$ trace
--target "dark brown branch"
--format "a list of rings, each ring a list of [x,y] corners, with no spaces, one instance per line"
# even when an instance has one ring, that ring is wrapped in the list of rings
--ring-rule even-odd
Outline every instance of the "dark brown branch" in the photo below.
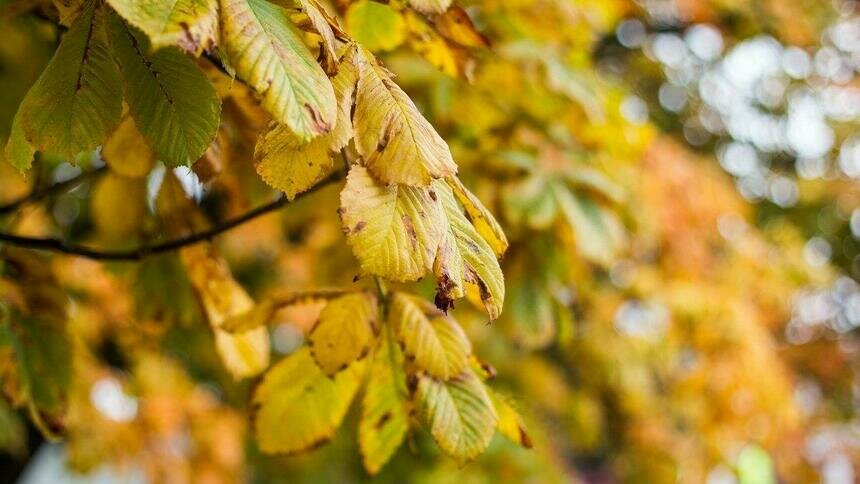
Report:
[[[44,187],[40,189],[36,189],[29,194],[4,205],[0,206],[0,215],[6,214],[14,211],[27,204],[39,201],[46,197],[58,192],[70,190],[76,187],[82,183],[101,174],[105,170],[105,166],[100,168],[82,173],[76,177]]]
[[[201,232],[152,246],[146,246],[124,251],[103,251],[76,244],[72,244],[56,238],[43,238],[27,237],[4,233],[0,233],[0,242],[31,249],[38,249],[80,256],[96,260],[115,261],[140,261],[150,256],[174,251],[183,247],[204,241],[210,240],[216,236],[261,216],[280,209],[290,201],[282,194],[278,199],[249,211],[239,216]],[[342,172],[335,172],[307,191],[297,196],[295,200],[312,193],[343,177]]]

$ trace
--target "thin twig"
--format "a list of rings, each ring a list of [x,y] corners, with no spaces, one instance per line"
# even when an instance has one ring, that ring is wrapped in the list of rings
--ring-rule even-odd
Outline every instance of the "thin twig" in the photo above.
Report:
[[[26,237],[0,232],[0,242],[31,249],[38,249],[80,256],[97,260],[122,261],[140,261],[150,256],[170,252],[200,242],[205,241],[270,212],[275,211],[286,205],[290,201],[282,194],[278,199],[249,211],[239,216],[201,232],[152,246],[147,246],[125,251],[103,251],[76,244],[72,244],[56,238],[46,238]],[[307,191],[297,196],[296,199],[306,196],[342,178],[342,172],[335,172]]]
[[[31,193],[4,205],[0,206],[0,215],[15,211],[24,205],[42,200],[42,199],[55,193],[73,189],[85,181],[97,176],[105,170],[104,166],[94,170],[86,171],[75,177],[40,189],[34,189]]]

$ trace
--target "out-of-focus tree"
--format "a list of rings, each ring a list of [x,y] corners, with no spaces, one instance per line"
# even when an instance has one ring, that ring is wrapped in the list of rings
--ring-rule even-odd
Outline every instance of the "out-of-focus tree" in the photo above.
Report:
[[[848,478],[860,461],[856,440],[856,328],[859,324],[860,153],[852,125],[860,106],[853,75],[860,66],[860,20],[853,2],[553,0],[411,1],[129,0],[0,0],[0,139],[6,139],[0,167],[0,445],[19,463],[41,438],[62,440],[69,469],[85,473],[105,466],[158,481],[287,481],[498,482],[766,482]]]

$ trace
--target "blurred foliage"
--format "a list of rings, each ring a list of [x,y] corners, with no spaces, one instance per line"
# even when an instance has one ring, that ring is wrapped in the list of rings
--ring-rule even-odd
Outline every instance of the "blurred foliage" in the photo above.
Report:
[[[860,68],[860,12],[852,1],[600,0],[368,1],[251,2],[284,5],[283,13],[338,89],[352,62],[367,75],[375,54],[386,67],[372,66],[382,85],[401,87],[451,151],[464,192],[430,174],[365,162],[372,157],[362,145],[387,147],[387,134],[371,128],[373,102],[352,112],[355,138],[345,149],[308,145],[259,141],[277,132],[266,127],[273,115],[295,135],[316,129],[297,118],[283,119],[251,76],[232,79],[240,49],[170,38],[172,56],[206,74],[222,103],[216,139],[190,168],[152,145],[127,98],[123,120],[100,147],[73,158],[40,150],[27,174],[0,162],[0,211],[3,232],[58,239],[105,251],[153,245],[214,227],[272,199],[272,187],[293,197],[296,177],[261,168],[260,152],[285,151],[303,162],[341,152],[311,177],[314,191],[201,244],[131,262],[106,262],[3,245],[0,263],[0,446],[19,463],[38,445],[25,429],[35,425],[46,439],[62,439],[69,468],[83,473],[108,465],[120,472],[142,472],[154,482],[349,482],[370,479],[388,482],[813,482],[851,482],[860,463],[857,433],[857,360],[860,319],[860,160],[853,135],[860,104],[855,75]],[[457,269],[432,267],[439,282],[382,273],[388,281],[369,277],[384,246],[356,241],[356,224],[342,226],[337,214],[351,185],[318,182],[345,162],[371,186],[389,182],[401,190],[425,175],[436,181],[489,254],[500,255],[505,282],[502,298],[468,286],[456,304],[442,283]],[[13,138],[13,117],[53,53],[80,1],[0,0],[0,139]],[[465,402],[478,414],[471,441],[445,438],[456,433],[443,415]],[[341,54],[339,73],[334,77],[323,23],[335,39],[354,38],[363,48]],[[107,1],[130,24],[148,32],[125,1]],[[80,183],[34,198],[51,185],[81,176]],[[372,199],[370,189],[352,187],[356,204]],[[506,253],[492,225],[496,216],[509,244]],[[429,304],[435,289],[437,306],[457,306],[446,317]],[[435,341],[442,350],[433,359],[420,350]],[[299,387],[312,389],[305,400],[294,397]],[[113,28],[133,29],[111,14]],[[223,0],[222,12],[245,1]],[[808,99],[819,111],[801,111]]]

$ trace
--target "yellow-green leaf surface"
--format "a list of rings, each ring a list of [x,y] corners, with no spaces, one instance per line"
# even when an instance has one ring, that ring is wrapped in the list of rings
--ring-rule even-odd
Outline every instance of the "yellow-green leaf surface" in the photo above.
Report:
[[[255,150],[256,171],[267,184],[285,193],[289,200],[312,187],[332,166],[332,160],[328,151],[329,139],[322,136],[303,143],[286,125],[273,125],[258,140]]]
[[[190,165],[200,158],[215,138],[220,120],[220,100],[208,78],[193,61],[176,48],[164,48],[148,56],[145,39],[132,32],[118,17],[114,16],[111,23],[112,43],[123,74],[126,101],[137,128],[161,161],[171,166]]]
[[[352,38],[371,51],[382,51],[393,50],[406,40],[407,26],[403,16],[389,5],[369,0],[361,0],[350,5],[346,15],[346,28]]]
[[[414,9],[426,14],[437,14],[445,12],[451,4],[451,0],[408,0],[409,5]]]
[[[405,374],[402,369],[403,357],[397,345],[392,343],[384,334],[375,352],[362,402],[361,416],[358,427],[358,441],[365,469],[372,475],[376,474],[390,459],[404,441],[409,427],[408,408],[408,397]]]
[[[481,454],[488,446],[495,430],[497,416],[485,386],[469,369],[447,381],[441,381],[426,375],[419,376],[415,397],[420,409],[419,413],[437,444],[444,452],[461,461],[471,460]]]
[[[501,257],[508,248],[508,242],[503,230],[493,215],[481,202],[476,196],[467,189],[457,177],[448,177],[446,181],[455,196],[465,210],[464,212],[469,221],[481,236],[492,248],[497,257]]]
[[[401,184],[413,186],[427,186],[435,179],[455,174],[457,169],[447,145],[406,94],[392,79],[390,73],[366,50],[360,49],[356,59],[359,72],[353,121],[356,135],[355,144],[369,170],[381,181],[387,184]]]
[[[533,444],[528,434],[522,418],[519,414],[505,398],[497,393],[488,389],[488,393],[498,416],[497,428],[501,434],[513,442],[527,448],[531,448]]]
[[[36,150],[56,153],[73,160],[78,153],[95,149],[120,121],[122,106],[122,96],[120,78],[116,65],[110,54],[105,27],[105,10],[96,8],[93,2],[79,15],[64,36],[52,59],[28,94],[21,115],[21,124],[25,137]]]
[[[353,166],[348,175],[346,185],[341,194],[340,214],[347,239],[364,272],[397,281],[410,281],[418,279],[431,268],[443,229],[441,225],[442,215],[440,203],[432,198],[428,189],[424,188],[401,186],[386,186],[374,179],[365,167]]]
[[[222,42],[225,46],[230,62],[235,68],[238,76],[249,84],[262,98],[263,107],[270,112],[277,121],[288,126],[303,141],[330,131],[335,121],[337,108],[334,92],[330,81],[302,40],[301,35],[282,8],[263,0],[221,0]]]
[[[269,360],[270,345],[267,328],[261,327],[239,333],[229,333],[221,327],[230,317],[247,312],[253,308],[253,301],[244,289],[233,279],[225,262],[216,256],[207,244],[198,244],[181,249],[180,256],[193,286],[215,335],[216,347],[222,362],[235,378],[243,378],[258,374],[268,366]]]
[[[321,45],[321,55],[326,72],[332,75],[336,74],[338,69],[336,52],[337,46],[335,35],[329,20],[329,16],[322,6],[315,0],[299,0],[302,9],[308,17],[313,28],[320,36],[322,40]]]
[[[217,40],[218,28],[217,0],[107,0],[109,5],[128,22],[146,34],[154,50],[169,46],[175,45],[192,54],[198,55],[214,46]]]
[[[101,156],[109,167],[112,172],[127,178],[141,178],[147,175],[156,162],[155,154],[149,147],[138,130],[131,116],[126,116],[115,131],[111,134],[102,147]]]
[[[471,350],[470,342],[458,323],[444,314],[431,304],[420,298],[402,293],[398,293],[392,299],[389,314],[389,320],[403,346],[404,352],[417,367],[434,377],[446,380],[460,373],[466,368]]]
[[[254,393],[252,402],[255,408],[254,425],[260,449],[267,453],[297,453],[314,448],[330,440],[341,423],[358,389],[366,367],[366,361],[358,361],[332,378],[327,377],[314,362],[307,348],[302,348],[280,361],[268,371]]]
[[[4,149],[4,159],[19,171],[23,172],[29,169],[32,163],[35,151],[31,144],[28,142],[21,126],[20,117],[24,109],[20,108],[13,119],[13,121],[10,134]],[[26,97],[21,106],[23,107],[26,102]]]
[[[567,187],[556,183],[553,187],[560,211],[573,231],[578,249],[585,258],[591,261],[604,266],[608,266],[614,261],[622,247],[625,237],[621,223],[613,213],[586,197],[573,193]]]
[[[329,149],[334,152],[339,151],[345,147],[353,137],[354,133],[351,116],[354,103],[354,94],[358,76],[358,72],[354,62],[355,46],[351,45],[344,54],[340,62],[337,75],[331,79],[334,88],[337,101],[337,113],[335,126],[328,136],[329,140]]]
[[[318,321],[308,337],[308,342],[313,358],[326,375],[331,376],[344,369],[353,362],[364,357],[370,349],[375,339],[375,328],[378,318],[377,303],[374,297],[365,293],[357,293],[342,296],[331,301],[323,308]]]
[[[434,192],[441,202],[447,221],[447,228],[439,246],[434,269],[437,277],[437,305],[443,308],[448,307],[451,301],[466,294],[474,301],[482,304],[491,319],[496,319],[500,314],[503,306],[505,290],[504,277],[493,249],[470,222],[467,216],[469,209],[465,209],[460,205],[450,187],[443,181],[436,181],[433,185]],[[489,232],[491,239],[499,241],[493,232]],[[485,223],[486,231],[489,225]]]

